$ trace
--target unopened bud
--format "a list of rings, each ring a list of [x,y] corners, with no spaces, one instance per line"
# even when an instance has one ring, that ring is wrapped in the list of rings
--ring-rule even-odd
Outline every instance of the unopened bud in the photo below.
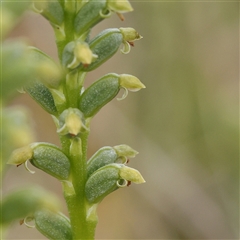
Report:
[[[55,101],[52,94],[48,88],[41,82],[36,80],[36,81],[31,82],[28,86],[25,87],[25,89],[32,98],[46,111],[52,115],[57,115],[58,113],[56,106]]]
[[[87,165],[87,175],[89,176],[101,167],[105,166],[105,165],[113,163],[117,161],[118,157],[118,156],[114,148],[110,147],[104,147],[100,149],[88,160]]]
[[[93,173],[88,179],[86,183],[85,190],[86,197],[89,202],[92,203],[97,203],[99,202],[105,197],[112,192],[118,188],[117,182],[120,180],[119,171],[119,170],[122,166],[118,164],[113,163],[102,167]]]
[[[105,12],[106,8],[106,0],[102,0],[98,1],[94,0],[90,0],[86,1],[77,1],[83,4],[84,2],[84,4],[77,13],[74,22],[74,29],[77,36],[81,36],[85,34],[93,27],[102,20],[104,19],[104,17],[102,13]]]
[[[87,165],[87,173],[88,177],[92,174],[97,170],[102,167],[109,164],[116,163],[126,164],[128,159],[128,158],[132,158],[134,157],[139,153],[127,145],[117,145],[119,146],[111,147],[107,146],[100,149],[88,160]]]
[[[66,216],[61,213],[53,211],[51,211],[47,209],[40,209],[34,213],[34,218],[36,227],[39,232],[40,232],[49,239],[65,239],[67,240],[72,239],[72,232],[71,225],[69,220]]]
[[[69,179],[70,171],[70,162],[68,158],[61,150],[61,149],[56,146],[52,144],[41,142],[39,143],[35,143],[31,144],[31,148],[33,149],[33,156],[30,161],[33,165],[39,169],[60,180],[67,180]]]
[[[84,91],[80,98],[79,105],[79,107],[84,114],[85,118],[93,117],[98,111],[115,97],[118,93],[120,89],[118,75],[114,74],[107,74],[95,82],[89,87]]]
[[[13,152],[7,164],[18,165],[24,164],[26,169],[31,173],[36,173],[30,170],[27,165],[28,160],[36,167],[40,169],[54,177],[60,180],[68,180],[70,172],[70,164],[69,160],[65,154],[56,146],[52,144],[39,142],[41,143],[33,143],[25,147],[17,149]]]

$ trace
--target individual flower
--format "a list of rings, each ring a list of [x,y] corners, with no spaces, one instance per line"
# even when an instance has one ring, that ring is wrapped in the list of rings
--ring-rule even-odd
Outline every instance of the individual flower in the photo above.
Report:
[[[59,128],[57,132],[62,135],[66,135],[68,134],[71,136],[76,136],[81,132],[87,129],[87,128],[85,125],[85,121],[82,113],[79,109],[73,108],[69,108],[65,110],[64,110],[60,116],[59,119]]]
[[[120,32],[122,33],[123,39],[124,48],[122,50],[121,49],[122,53],[126,54],[130,52],[131,46],[134,46],[134,41],[142,39],[143,37],[133,28],[127,27],[129,28],[119,28]]]
[[[132,75],[126,74],[120,74],[119,77],[119,81],[120,85],[125,91],[122,97],[120,98],[118,98],[118,100],[122,100],[126,98],[128,94],[128,91],[136,92],[144,88],[146,88],[144,84],[136,77]]]

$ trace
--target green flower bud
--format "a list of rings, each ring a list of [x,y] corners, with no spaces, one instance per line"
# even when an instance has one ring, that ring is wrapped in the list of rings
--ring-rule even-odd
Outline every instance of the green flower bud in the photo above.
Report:
[[[119,100],[123,99],[128,95],[128,90],[133,91],[137,91],[145,87],[140,81],[139,79],[131,75],[124,74],[120,75],[111,73],[104,76],[98,80],[85,90],[81,96],[79,102],[79,108],[83,113],[86,118],[94,116],[98,111],[115,97],[118,93],[122,87],[125,91],[124,95]]]
[[[120,187],[125,187],[129,185],[129,182],[133,182],[137,184],[144,183],[145,181],[139,172],[135,169],[127,167],[123,164],[111,163],[113,164],[108,164],[100,168],[93,173],[88,179],[86,183],[85,189],[85,193],[87,200],[91,203],[98,203],[105,197],[112,192]]]
[[[38,209],[42,207],[45,207],[52,210],[56,210],[58,209],[60,204],[57,198],[50,193],[35,186],[36,187],[32,187],[21,189],[16,190],[3,198],[1,205],[2,212],[1,213],[1,224],[4,225],[10,224],[13,220],[18,220],[25,217],[29,214],[31,214]]]
[[[78,12],[74,21],[74,26],[75,32],[77,36],[81,36],[81,35],[86,33],[90,29],[102,20],[104,19],[104,15],[103,15],[106,11],[106,0],[97,0],[99,1],[93,0],[89,0],[88,2],[84,4]]]
[[[128,158],[132,158],[134,157],[139,153],[127,145],[117,145],[119,146],[111,147],[104,147],[98,150],[87,162],[87,173],[88,177],[94,172],[100,168],[106,165],[113,163],[119,163],[126,164],[128,159]]]
[[[34,81],[25,87],[25,91],[41,106],[44,110],[53,115],[57,115],[58,114],[57,109],[55,104],[54,99],[51,93],[48,88],[39,81]]]
[[[66,216],[61,213],[54,212],[46,209],[37,210],[34,214],[35,225],[36,229],[49,239],[58,239],[71,240],[73,239],[71,225],[69,220]]]
[[[127,0],[107,0],[107,5],[108,9],[110,9],[112,11],[119,13],[124,13],[128,12],[133,11],[133,9],[129,1]]]
[[[99,34],[91,41],[90,41],[89,45],[92,52],[98,56],[98,58],[88,66],[86,66],[80,65],[80,69],[87,72],[91,71],[95,69],[101,65],[114,55],[117,51],[122,43],[124,44],[124,48],[125,49],[121,50],[125,54],[130,52],[131,45],[133,45],[133,41],[143,38],[132,28],[119,28],[121,29],[114,28],[110,28],[112,29],[107,29],[103,31]]]
[[[124,166],[121,168],[119,173],[121,178],[125,180],[133,182],[137,184],[145,183],[145,181],[141,174],[140,173],[140,172],[135,169],[125,166]]]
[[[118,93],[120,89],[119,80],[118,75],[114,74],[107,74],[94,83],[88,88],[84,91],[80,98],[79,104],[79,108],[83,113],[86,118],[92,117],[105,105],[115,97]]]
[[[62,25],[64,18],[64,13],[63,9],[61,5],[58,1],[48,1],[46,2],[34,2],[34,3],[33,7],[36,12],[41,14],[43,16],[49,21],[54,24],[58,25],[58,26]]]
[[[87,161],[87,173],[88,177],[94,172],[101,167],[102,167],[108,164],[113,163],[118,160],[118,156],[114,148],[110,147],[104,147],[100,149]]]
[[[99,34],[91,41],[90,41],[89,45],[92,52],[98,56],[98,58],[88,66],[85,66],[81,65],[80,68],[83,71],[89,72],[97,68],[98,67],[114,55],[117,51],[123,41],[123,37],[119,29],[115,28],[111,28],[113,29],[107,29],[103,31]]]
[[[34,166],[38,168],[56,178],[60,180],[67,180],[69,179],[70,169],[70,162],[66,155],[56,146],[52,144],[46,143],[35,143],[30,145],[33,151],[33,155],[30,161]]]
[[[57,178],[61,180],[67,180],[69,176],[70,170],[70,163],[68,159],[60,149],[56,146],[52,144],[44,143],[35,143],[28,146],[17,149],[13,152],[7,164],[17,165],[18,166],[24,163],[27,169],[32,173],[35,173],[28,169],[26,164],[28,160],[36,167]]]
[[[92,203],[96,203],[100,202],[103,198],[118,188],[117,182],[120,180],[119,171],[119,169],[122,167],[118,164],[109,164],[103,167],[102,167],[93,173],[88,179],[86,183],[85,190],[86,197],[89,202]]]
[[[87,128],[85,125],[85,121],[82,113],[79,109],[73,108],[69,108],[65,110],[64,110],[60,116],[59,119],[59,128],[57,132],[62,135],[66,135],[68,134],[71,136],[76,136],[81,132],[85,130],[87,130]]]

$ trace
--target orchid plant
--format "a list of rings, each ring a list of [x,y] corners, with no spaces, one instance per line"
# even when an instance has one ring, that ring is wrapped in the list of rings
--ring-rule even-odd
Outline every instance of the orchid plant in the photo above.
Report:
[[[84,87],[87,73],[97,69],[115,54],[120,48],[123,55],[129,52],[135,41],[142,38],[134,28],[109,28],[92,37],[91,30],[95,25],[114,14],[119,16],[120,20],[124,20],[123,14],[134,10],[128,0],[60,0],[56,1],[37,1],[32,3],[32,9],[47,19],[52,27],[55,35],[59,59],[59,63],[55,62],[49,55],[34,47],[27,47],[28,58],[37,68],[34,78],[23,86],[22,91],[27,93],[48,113],[52,116],[61,142],[61,147],[45,142],[38,142],[30,143],[14,150],[7,163],[18,166],[23,165],[30,173],[34,173],[30,164],[59,180],[63,187],[63,194],[66,201],[69,217],[61,213],[47,193],[37,192],[32,189],[18,192],[6,197],[3,203],[3,222],[10,222],[11,218],[6,220],[12,207],[11,203],[18,201],[22,208],[22,213],[16,216],[23,217],[23,221],[27,226],[31,226],[30,221],[34,222],[34,227],[49,239],[94,239],[96,226],[98,221],[97,208],[100,202],[108,195],[117,189],[129,186],[131,182],[138,184],[145,182],[141,174],[135,169],[127,166],[129,158],[135,157],[138,152],[126,144],[101,147],[91,158],[87,159],[88,138],[90,131],[90,123],[94,116],[108,103],[118,95],[121,88],[125,93],[117,100],[122,100],[126,98],[129,91],[134,92],[146,87],[137,77],[129,74],[115,73],[109,73],[99,78],[88,87]]]

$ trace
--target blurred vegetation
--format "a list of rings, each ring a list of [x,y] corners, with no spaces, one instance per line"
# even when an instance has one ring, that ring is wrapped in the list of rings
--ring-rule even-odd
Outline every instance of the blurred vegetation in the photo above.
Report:
[[[23,219],[37,209],[44,207],[56,210],[59,206],[58,199],[51,193],[47,192],[36,185],[32,186],[28,183],[23,187],[18,186],[8,191],[2,191],[4,178],[8,169],[6,164],[13,150],[17,148],[22,147],[31,143],[35,140],[35,133],[33,129],[33,124],[29,110],[25,107],[20,105],[14,106],[9,106],[9,103],[18,95],[18,91],[23,93],[23,87],[27,85],[30,81],[45,73],[42,68],[45,62],[33,62],[30,53],[26,39],[22,38],[11,39],[7,39],[7,36],[11,31],[19,22],[22,16],[29,6],[31,2],[21,2],[17,4],[13,1],[5,1],[1,6],[1,66],[0,71],[1,79],[1,95],[0,99],[1,107],[1,114],[0,119],[1,127],[0,131],[1,143],[0,150],[1,154],[0,158],[1,166],[0,170],[2,178],[1,179],[1,200],[0,205],[1,215],[0,224],[1,238],[4,238],[13,222],[23,222]]]
[[[167,155],[170,161],[177,164],[180,169],[186,169],[186,175],[201,188],[208,198],[208,202],[204,202],[204,196],[200,199],[188,199],[188,211],[182,212],[178,220],[183,222],[187,225],[180,228],[174,224],[170,229],[170,238],[189,238],[226,239],[239,238],[239,124],[238,86],[239,74],[238,58],[239,54],[239,3],[193,3],[176,2],[172,3],[146,3],[138,4],[137,23],[146,18],[143,27],[138,28],[145,38],[142,56],[142,61],[138,62],[138,74],[148,87],[147,92],[142,92],[136,101],[140,107],[137,108],[135,125]],[[197,219],[197,215],[203,215],[195,227],[184,219],[191,219],[187,214],[192,214]],[[188,195],[190,190],[188,185],[182,185],[182,195]],[[150,158],[153,169],[156,162],[161,162],[161,153],[158,158]],[[178,189],[180,180],[176,177],[172,176],[171,182],[175,182],[174,187]],[[161,205],[162,190],[158,188],[154,190],[159,192],[159,205]],[[196,228],[192,234],[189,228]],[[157,176],[154,181],[159,181]],[[173,204],[179,205],[180,201]],[[145,17],[141,17],[141,11]]]
[[[239,74],[239,2],[139,2],[131,1],[135,11],[131,14],[125,16],[126,20],[122,23],[117,18],[109,21],[114,26],[134,26],[144,38],[127,57],[120,55],[114,57],[112,65],[107,64],[93,76],[94,80],[110,68],[118,73],[127,72],[135,73],[148,88],[135,95],[128,96],[127,102],[114,102],[101,111],[93,122],[90,143],[89,156],[101,146],[119,144],[125,141],[139,151],[138,159],[130,164],[142,171],[147,183],[142,187],[131,187],[125,192],[116,193],[104,200],[99,210],[99,215],[105,215],[99,222],[97,238],[103,239],[239,239],[239,98],[238,86]],[[24,22],[31,29],[26,32],[31,33],[36,44],[48,52],[52,52],[54,42],[45,44],[38,34],[48,32],[43,21],[36,31],[34,24],[40,19],[29,15]],[[50,120],[42,113],[36,105],[32,106],[39,129],[38,136],[48,141],[54,135],[46,130],[46,126],[51,124]],[[31,107],[30,98],[19,99]],[[13,232],[10,239],[21,235]],[[112,126],[116,126],[114,131],[109,131]],[[50,185],[47,177],[46,179],[46,185]]]

